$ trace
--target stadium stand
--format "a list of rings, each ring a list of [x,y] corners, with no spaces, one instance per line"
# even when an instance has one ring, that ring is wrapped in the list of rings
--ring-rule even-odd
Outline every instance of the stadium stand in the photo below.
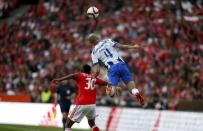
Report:
[[[176,110],[178,104],[181,100],[192,101],[203,99],[203,16],[203,2],[200,0],[190,0],[180,1],[172,0],[168,1],[160,0],[136,0],[136,2],[132,0],[100,0],[99,2],[95,0],[94,3],[100,10],[100,15],[98,22],[97,32],[99,31],[103,37],[110,37],[117,41],[122,43],[131,42],[143,44],[148,46],[139,52],[133,51],[126,52],[121,50],[120,52],[134,74],[136,86],[142,90],[146,97],[148,103],[145,108],[167,109]],[[11,95],[29,94],[34,102],[40,102],[40,93],[45,87],[49,87],[49,83],[53,78],[78,71],[81,65],[91,61],[90,53],[91,47],[88,43],[85,38],[94,28],[95,21],[87,18],[86,13],[86,9],[93,4],[89,1],[81,0],[52,0],[48,2],[41,1],[38,5],[29,5],[26,13],[10,25],[5,23],[0,26],[0,93]],[[138,106],[132,98],[128,95],[127,91],[122,91],[121,97],[110,98],[105,96],[105,89],[98,87],[98,105],[112,105],[133,107]],[[76,83],[70,82],[69,84],[73,85]]]
[[[10,12],[17,7],[18,7],[19,1],[20,0],[8,0],[10,1],[6,0],[1,0],[0,3],[0,18],[4,18],[10,16]]]

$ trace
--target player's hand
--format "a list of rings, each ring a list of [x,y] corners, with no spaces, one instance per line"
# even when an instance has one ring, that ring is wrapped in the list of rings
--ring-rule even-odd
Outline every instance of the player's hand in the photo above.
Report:
[[[139,50],[144,49],[148,47],[147,43],[143,41],[144,42],[139,42],[139,45],[138,42],[131,42],[133,46],[134,49],[138,49]]]
[[[106,94],[112,97],[115,95],[114,89],[113,89],[112,85],[108,84],[106,87]]]
[[[115,90],[115,95],[117,96],[121,96],[121,87],[116,87]]]
[[[137,45],[139,44],[135,44],[133,45],[134,49],[140,49],[138,50],[146,48],[148,46],[145,44],[141,44]]]
[[[136,44],[132,46],[134,47],[132,48],[139,49],[141,46],[137,44]]]
[[[116,95],[116,96],[120,96],[121,94],[121,88],[119,87],[112,87],[111,85],[107,85],[106,90],[106,94],[112,97]]]

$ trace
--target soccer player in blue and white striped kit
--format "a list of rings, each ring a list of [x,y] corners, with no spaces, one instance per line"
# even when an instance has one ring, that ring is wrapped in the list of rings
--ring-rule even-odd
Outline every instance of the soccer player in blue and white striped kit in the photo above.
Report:
[[[141,47],[138,45],[123,45],[116,42],[111,39],[106,39],[100,40],[100,36],[94,33],[93,33],[88,36],[88,40],[91,44],[95,45],[92,51],[91,55],[93,63],[93,72],[97,77],[99,74],[100,68],[99,61],[100,61],[106,66],[108,70],[108,74],[109,80],[112,85],[113,88],[108,92],[111,96],[115,95],[120,79],[122,79],[129,89],[131,94],[135,96],[142,106],[144,104],[144,100],[138,89],[135,87],[135,83],[133,80],[133,78],[126,64],[121,57],[118,52],[116,48],[133,49],[138,49]]]

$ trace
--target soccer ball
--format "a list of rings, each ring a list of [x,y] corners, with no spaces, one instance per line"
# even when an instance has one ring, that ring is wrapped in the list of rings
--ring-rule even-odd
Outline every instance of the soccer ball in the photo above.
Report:
[[[87,11],[87,14],[89,18],[97,18],[99,15],[99,11],[96,7],[92,6],[93,7],[89,7]]]

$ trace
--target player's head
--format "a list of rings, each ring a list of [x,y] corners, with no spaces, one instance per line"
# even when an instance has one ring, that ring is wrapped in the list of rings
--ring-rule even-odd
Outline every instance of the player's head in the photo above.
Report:
[[[95,34],[96,33],[92,33],[87,37],[89,38],[87,38],[90,43],[93,44],[97,44],[98,43],[100,38],[99,35]]]
[[[91,66],[88,65],[88,64],[84,64],[86,65],[83,65],[83,72],[89,74],[91,73]]]

